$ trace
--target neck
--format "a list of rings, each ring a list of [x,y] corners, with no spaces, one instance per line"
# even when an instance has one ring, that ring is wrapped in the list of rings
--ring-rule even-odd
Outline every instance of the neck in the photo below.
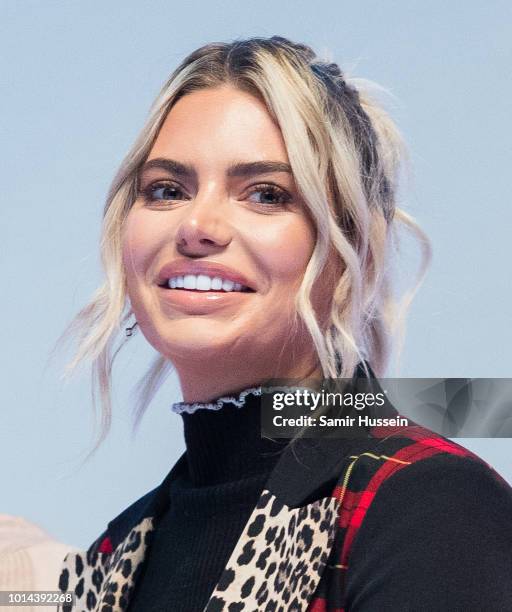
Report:
[[[272,378],[291,379],[300,382],[308,378],[322,378],[323,374],[317,359],[310,355],[295,359],[278,367],[274,365],[278,361],[267,355],[264,361],[253,359],[248,354],[235,361],[224,355],[217,359],[195,360],[191,363],[173,361],[178,374],[184,402],[207,402],[225,395],[232,395],[250,387],[259,386]]]

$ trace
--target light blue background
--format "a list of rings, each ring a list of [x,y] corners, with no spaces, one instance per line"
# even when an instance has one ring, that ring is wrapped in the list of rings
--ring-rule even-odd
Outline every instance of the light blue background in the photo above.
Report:
[[[150,104],[168,74],[187,53],[207,42],[256,35],[283,35],[329,52],[345,67],[355,67],[354,75],[372,79],[390,89],[400,102],[393,112],[410,147],[415,178],[404,208],[416,217],[432,239],[435,260],[411,311],[401,373],[411,377],[511,377],[511,247],[512,216],[510,202],[511,121],[511,4],[507,2],[326,2],[169,2],[73,2],[2,0],[1,7],[1,164],[2,390],[0,449],[2,480],[0,511],[22,516],[38,523],[58,539],[85,548],[123,508],[159,483],[183,450],[181,418],[170,412],[170,405],[181,397],[173,379],[157,395],[134,441],[130,437],[130,409],[134,396],[133,384],[146,369],[153,351],[140,333],[132,338],[114,366],[114,423],[111,437],[85,466],[79,463],[93,439],[89,376],[85,369],[65,387],[58,380],[69,352],[44,369],[51,347],[71,317],[88,301],[101,279],[98,242],[104,196],[116,168],[141,127]],[[462,440],[512,481],[512,440]]]

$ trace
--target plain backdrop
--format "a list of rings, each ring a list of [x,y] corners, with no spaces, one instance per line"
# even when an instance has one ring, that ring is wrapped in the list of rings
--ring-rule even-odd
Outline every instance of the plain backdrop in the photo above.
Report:
[[[111,436],[87,464],[80,463],[93,438],[89,371],[83,369],[65,386],[59,378],[71,354],[65,352],[48,365],[49,352],[67,322],[89,300],[102,278],[99,256],[99,233],[105,194],[117,166],[141,128],[151,102],[169,73],[188,53],[207,42],[276,34],[309,44],[351,70],[353,75],[379,82],[395,96],[391,111],[409,146],[414,176],[402,207],[416,218],[432,240],[434,255],[429,275],[411,308],[400,373],[409,377],[510,377],[512,351],[510,245],[512,222],[509,188],[512,137],[510,128],[512,47],[510,2],[329,1],[285,2],[62,1],[1,0],[0,4],[1,226],[1,266],[2,410],[0,419],[1,511],[34,521],[65,543],[84,548],[129,504],[161,482],[184,449],[181,418],[169,409],[181,396],[175,378],[169,379],[154,399],[134,439],[130,433],[135,383],[146,370],[155,351],[139,332],[130,341],[114,365],[114,418]],[[458,440],[477,452],[512,482],[512,440]],[[411,249],[408,261],[414,271],[415,251]]]

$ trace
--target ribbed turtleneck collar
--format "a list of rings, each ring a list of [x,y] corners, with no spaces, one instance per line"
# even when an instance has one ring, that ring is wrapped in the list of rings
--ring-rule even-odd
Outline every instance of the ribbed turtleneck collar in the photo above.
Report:
[[[269,472],[276,463],[286,443],[282,440],[271,440],[261,437],[261,387],[251,387],[232,395],[219,398],[205,403],[197,402],[191,403],[181,402],[173,404],[172,410],[182,416],[186,446],[186,454],[190,480],[196,486],[205,486],[231,482]]]

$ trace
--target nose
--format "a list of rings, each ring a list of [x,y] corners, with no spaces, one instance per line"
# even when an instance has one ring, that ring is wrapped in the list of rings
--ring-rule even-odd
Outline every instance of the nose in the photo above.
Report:
[[[232,241],[232,232],[228,217],[229,213],[227,207],[223,205],[222,196],[211,191],[199,194],[184,208],[185,212],[176,233],[176,242],[178,251],[183,255],[192,256],[200,256],[218,252],[226,247]]]

